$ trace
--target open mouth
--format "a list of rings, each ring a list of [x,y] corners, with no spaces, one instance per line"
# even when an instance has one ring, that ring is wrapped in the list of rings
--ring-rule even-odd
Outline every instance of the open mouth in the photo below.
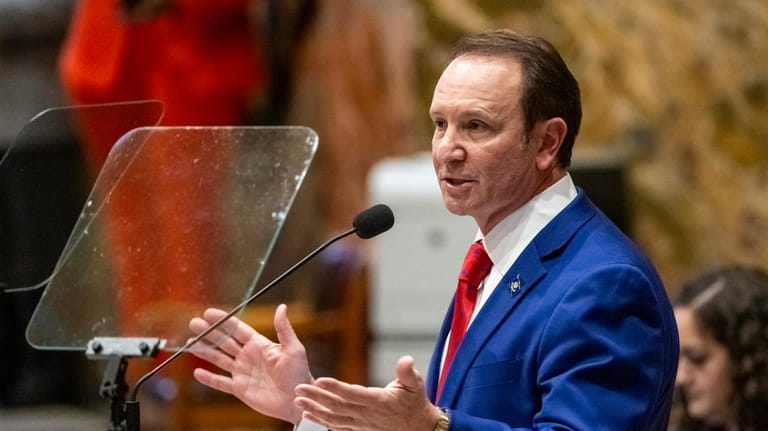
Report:
[[[450,178],[446,178],[445,180],[449,185],[454,186],[458,186],[472,182],[471,180],[462,179]]]

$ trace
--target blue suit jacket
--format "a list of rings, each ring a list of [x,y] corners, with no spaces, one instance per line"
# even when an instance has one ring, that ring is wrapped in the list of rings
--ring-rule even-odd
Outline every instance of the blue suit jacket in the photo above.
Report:
[[[678,340],[674,316],[662,283],[653,267],[627,237],[579,191],[579,196],[537,235],[507,273],[474,320],[457,352],[437,404],[451,411],[451,431],[474,430],[666,430],[678,357]],[[434,401],[441,357],[450,324],[452,305],[447,312],[432,358],[427,379],[428,396]]]

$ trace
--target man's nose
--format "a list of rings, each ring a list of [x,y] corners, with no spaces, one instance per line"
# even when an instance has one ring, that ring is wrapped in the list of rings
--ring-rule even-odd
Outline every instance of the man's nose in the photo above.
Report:
[[[446,162],[458,160],[462,160],[466,158],[466,150],[459,136],[456,132],[454,128],[450,127],[441,135],[436,137],[433,143],[433,151],[437,159]]]

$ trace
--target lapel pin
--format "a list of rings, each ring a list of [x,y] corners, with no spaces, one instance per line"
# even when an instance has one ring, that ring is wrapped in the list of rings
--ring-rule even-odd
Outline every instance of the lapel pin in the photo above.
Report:
[[[520,290],[521,284],[520,280],[520,276],[521,275],[517,274],[515,280],[512,281],[510,285],[510,291],[514,294],[515,294]]]

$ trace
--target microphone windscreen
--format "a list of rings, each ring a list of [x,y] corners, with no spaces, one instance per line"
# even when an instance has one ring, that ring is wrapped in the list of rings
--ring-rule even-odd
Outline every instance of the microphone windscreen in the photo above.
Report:
[[[391,209],[387,205],[381,204],[377,204],[363,211],[356,216],[352,222],[358,236],[364,239],[368,239],[387,231],[394,225],[394,216]]]

